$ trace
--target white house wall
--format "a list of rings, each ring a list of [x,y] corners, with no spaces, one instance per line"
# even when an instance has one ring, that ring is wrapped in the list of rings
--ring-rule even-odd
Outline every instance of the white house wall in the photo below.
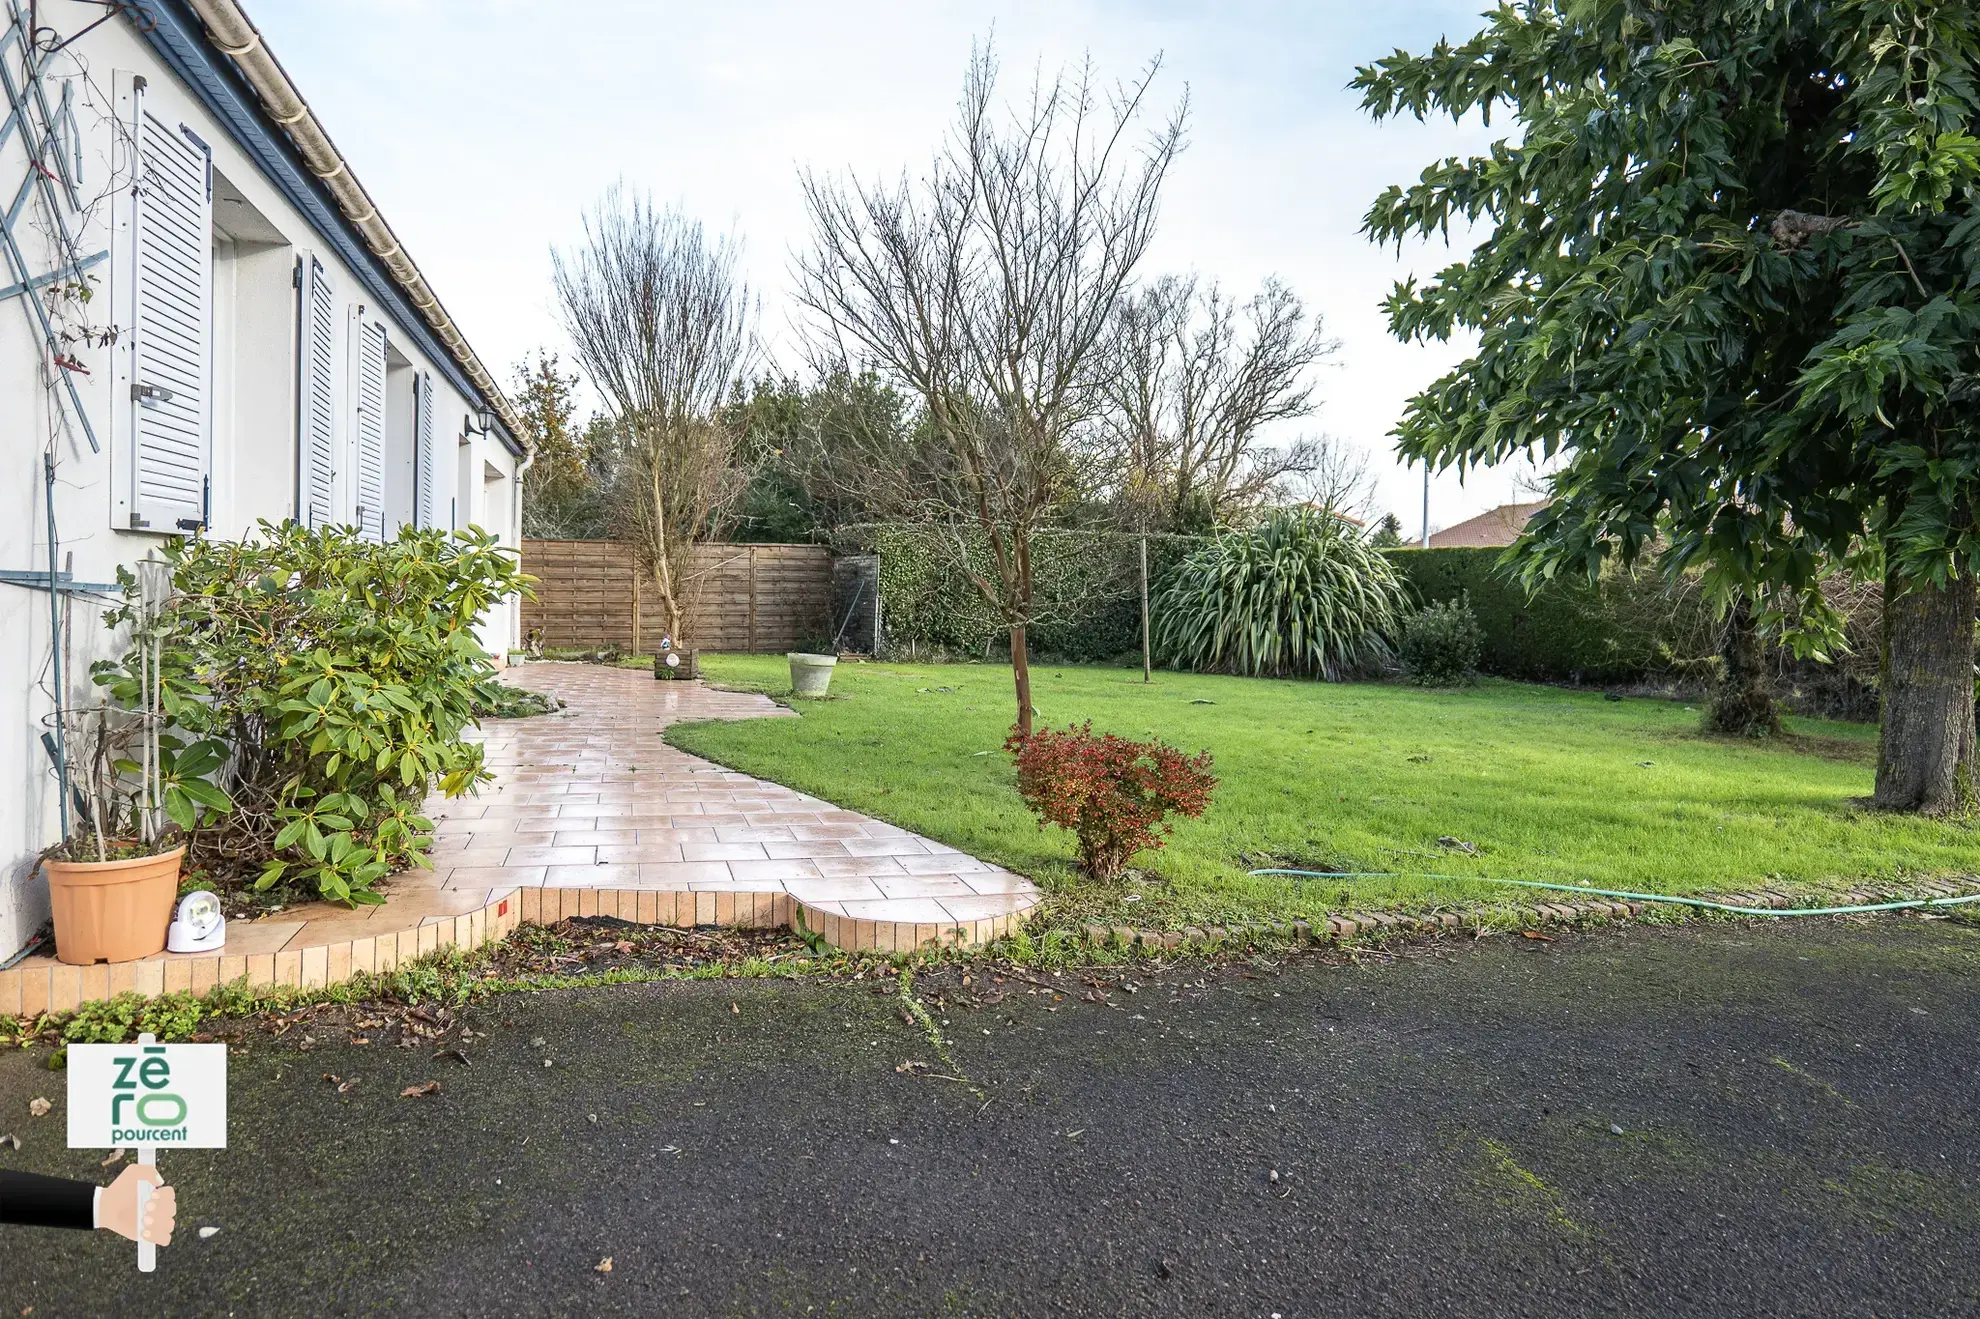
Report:
[[[114,115],[129,115],[137,79],[153,112],[185,127],[211,150],[215,180],[211,390],[210,535],[239,537],[261,520],[293,519],[297,511],[297,260],[321,261],[336,298],[337,362],[349,360],[343,336],[358,314],[385,321],[391,350],[387,389],[409,393],[386,401],[387,426],[409,426],[414,378],[432,381],[441,510],[461,526],[475,521],[517,546],[516,461],[496,436],[475,431],[480,405],[455,388],[410,332],[368,301],[358,279],[119,15],[83,36],[45,71],[52,101],[72,81],[85,208],[69,216],[81,254],[110,250],[112,258],[91,268],[86,320],[94,328],[122,327],[129,315],[132,151]],[[131,528],[132,422],[130,340],[68,344],[75,368],[68,369],[102,450],[92,453],[20,298],[0,303],[0,568],[46,570],[49,546],[41,464],[52,437],[57,473],[53,503],[62,565],[80,581],[113,582],[117,569],[156,552],[164,536]],[[40,591],[0,583],[0,954],[20,946],[47,917],[45,885],[35,872],[37,855],[59,839],[57,794],[40,738],[51,712],[48,594]],[[115,653],[98,601],[74,596],[66,642],[70,707],[92,700],[89,663]],[[36,274],[56,264],[41,204],[32,202],[14,229]],[[67,0],[43,0],[38,21],[67,37],[103,16],[102,8]],[[516,608],[512,603],[492,611],[479,630],[483,645],[499,654],[516,641]],[[29,169],[17,138],[0,152],[0,197],[11,197]],[[339,453],[349,446],[355,422],[348,372],[336,372]],[[397,431],[387,443],[388,481],[410,480],[405,434]],[[387,490],[388,535],[412,512],[410,492]],[[352,521],[355,481],[339,479],[336,521]]]

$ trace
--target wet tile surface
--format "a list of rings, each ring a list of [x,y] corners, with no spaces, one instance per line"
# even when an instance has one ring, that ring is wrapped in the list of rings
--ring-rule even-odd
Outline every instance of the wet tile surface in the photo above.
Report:
[[[842,946],[909,948],[921,938],[991,938],[1040,901],[1029,880],[897,827],[676,750],[660,739],[667,724],[691,720],[797,716],[759,694],[719,691],[700,683],[657,682],[641,671],[545,662],[509,672],[508,681],[558,696],[567,706],[555,714],[491,723],[474,732],[496,781],[476,797],[427,803],[436,825],[431,870],[410,871],[385,881],[386,904],[355,910],[313,902],[254,921],[230,921],[226,945],[211,954],[170,955],[71,976],[47,954],[23,960],[0,995],[50,993],[54,1010],[125,988],[162,992],[161,966],[186,961],[218,980],[257,973],[257,961],[306,953],[342,968],[364,967],[381,947],[406,958],[430,950],[435,925],[454,928],[453,943],[501,936],[528,910],[548,921],[573,911],[564,902],[580,891],[702,894],[693,919],[707,922],[767,894],[779,913],[799,904],[812,927]],[[291,968],[278,960],[268,971],[278,984]]]

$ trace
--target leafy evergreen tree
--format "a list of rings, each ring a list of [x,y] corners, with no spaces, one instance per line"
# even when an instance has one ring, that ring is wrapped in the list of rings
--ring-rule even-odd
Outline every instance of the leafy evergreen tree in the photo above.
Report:
[[[1909,0],[1525,0],[1500,6],[1470,41],[1392,57],[1359,71],[1356,81],[1373,116],[1509,113],[1520,131],[1477,158],[1443,160],[1377,199],[1365,227],[1380,242],[1443,232],[1453,221],[1485,227],[1478,249],[1425,284],[1402,282],[1387,303],[1393,333],[1406,339],[1476,332],[1478,351],[1412,401],[1398,434],[1403,455],[1459,468],[1534,453],[1562,457],[1550,505],[1532,520],[1517,552],[1530,579],[1655,553],[1670,568],[1699,564],[1722,599],[1757,592],[1763,624],[1778,625],[1796,600],[1808,618],[1826,616],[1815,586],[1824,563],[1843,561],[1885,577],[1884,719],[1875,800],[1886,807],[1935,813],[1963,809],[1973,801],[1975,612],[1980,550],[1980,220],[1976,7]]]

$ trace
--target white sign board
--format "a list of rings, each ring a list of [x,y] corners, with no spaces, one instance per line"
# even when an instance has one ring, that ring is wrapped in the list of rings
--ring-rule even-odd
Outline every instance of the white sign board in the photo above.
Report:
[[[226,1044],[154,1044],[148,1035],[130,1044],[72,1044],[67,1050],[69,1148],[149,1147],[167,1149],[226,1147]]]

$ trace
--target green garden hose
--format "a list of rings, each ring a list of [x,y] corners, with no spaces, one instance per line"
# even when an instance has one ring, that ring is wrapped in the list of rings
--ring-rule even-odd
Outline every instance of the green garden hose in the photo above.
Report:
[[[1425,872],[1325,872],[1277,868],[1249,870],[1250,876],[1284,876],[1327,879],[1368,878],[1424,878],[1462,882],[1475,881],[1627,900],[1681,905],[1742,915],[1773,917],[1797,917],[1854,914],[1928,907],[1956,906],[1980,901],[1980,893],[1843,906],[1783,909],[1744,906],[1693,898],[1591,888],[1583,886],[1480,876],[1463,876]]]

